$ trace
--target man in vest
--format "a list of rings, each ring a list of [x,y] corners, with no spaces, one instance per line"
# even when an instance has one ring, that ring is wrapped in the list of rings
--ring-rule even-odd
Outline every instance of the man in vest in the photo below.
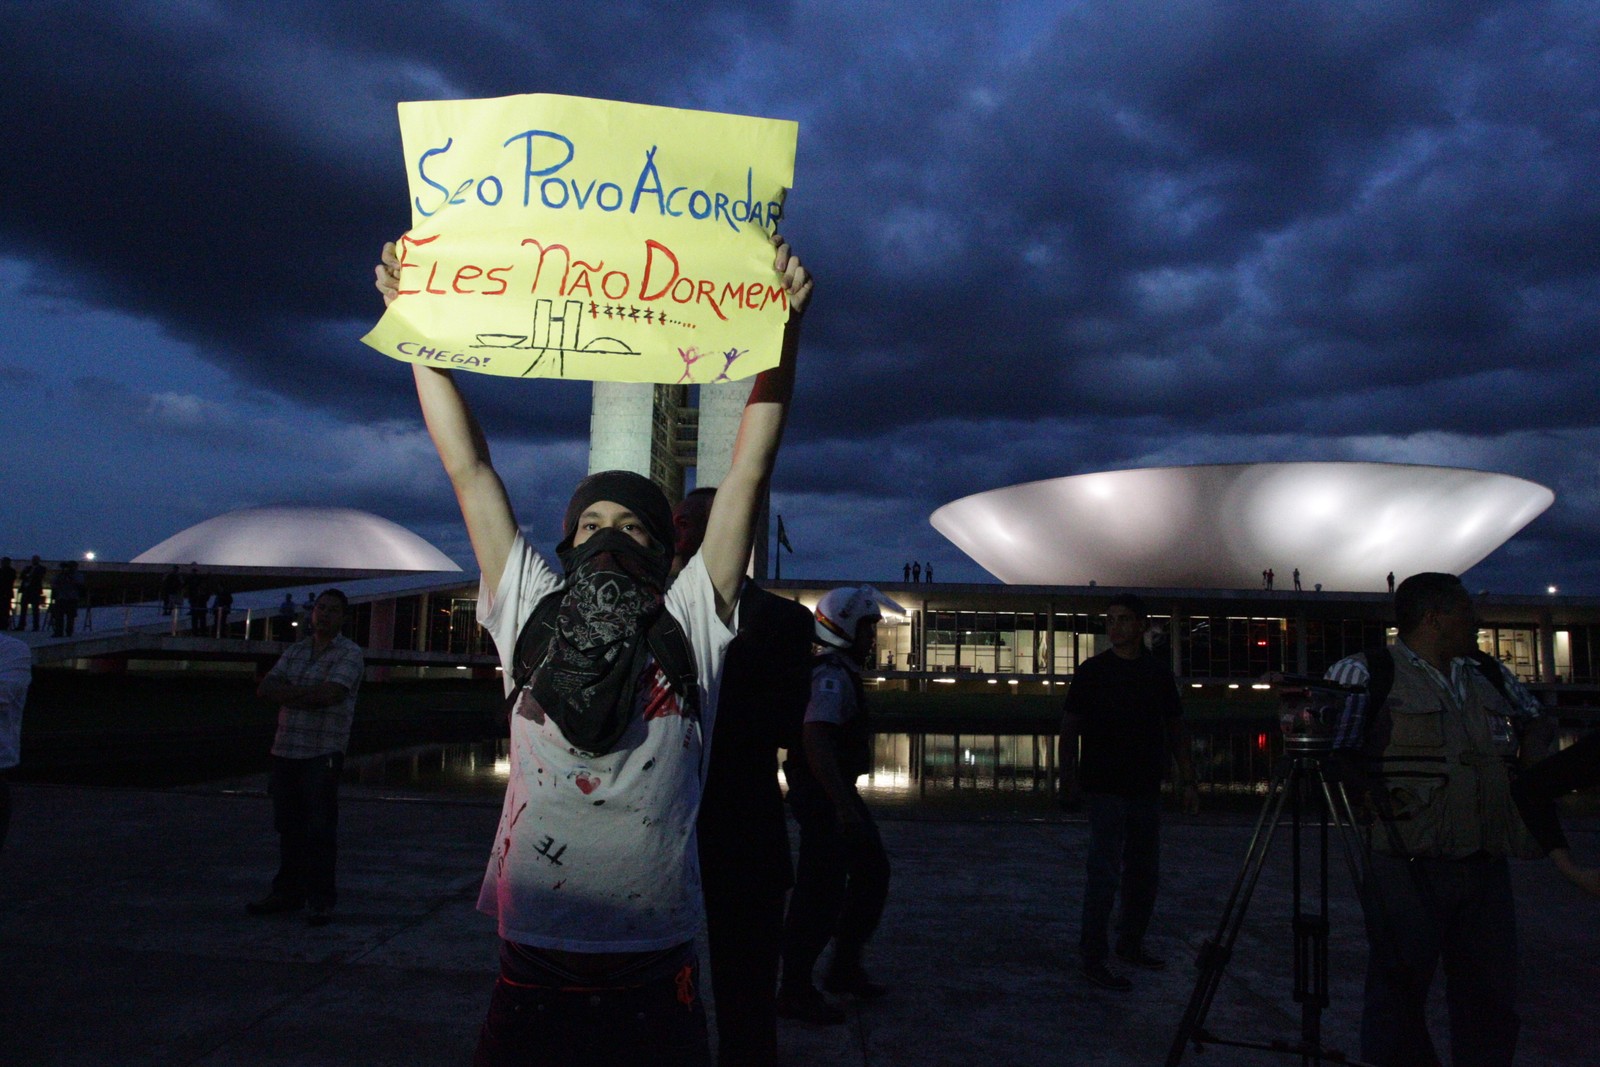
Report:
[[[866,999],[883,995],[885,988],[870,981],[862,966],[862,950],[878,925],[886,900],[891,868],[875,823],[854,782],[871,769],[872,744],[860,673],[870,659],[882,603],[899,608],[871,586],[837,588],[824,596],[815,610],[815,636],[825,650],[816,660],[802,732],[801,752],[792,750],[784,764],[791,808],[800,827],[799,860],[785,926],[778,1014],[814,1023],[841,1024],[846,1015],[813,986],[813,969],[830,938],[835,949],[823,985],[830,992]]]
[[[1508,858],[1541,855],[1511,801],[1511,763],[1537,759],[1548,745],[1550,719],[1541,715],[1540,703],[1500,664],[1477,649],[1479,621],[1468,593],[1454,575],[1424,572],[1405,579],[1394,594],[1398,641],[1391,647],[1350,656],[1329,668],[1328,679],[1371,690],[1349,698],[1334,732],[1335,763],[1378,819],[1370,826],[1370,860],[1362,893],[1369,947],[1359,1058],[1381,1067],[1439,1064],[1424,1018],[1429,987],[1441,958],[1446,971],[1453,1065],[1462,1067],[1511,1064],[1520,1023],[1513,1002],[1518,950]]]

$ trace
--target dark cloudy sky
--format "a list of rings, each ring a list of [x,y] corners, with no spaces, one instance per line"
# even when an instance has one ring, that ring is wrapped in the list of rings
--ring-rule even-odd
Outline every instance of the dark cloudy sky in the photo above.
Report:
[[[1600,507],[1595,358],[1600,336],[1600,12],[1593,3],[1355,0],[829,3],[268,3],[128,2],[8,4],[0,114],[0,426],[5,434],[0,551],[126,559],[190,524],[233,507],[272,502],[345,503],[398,520],[469,564],[454,502],[417,417],[407,369],[358,343],[380,310],[369,272],[380,242],[410,224],[395,102],[545,91],[786,118],[800,122],[799,160],[786,231],[822,280],[806,337],[801,387],[774,491],[795,547],[786,575],[866,579],[896,577],[905,558],[932,559],[942,580],[986,576],[925,522],[930,510],[956,497],[1018,481],[1129,466],[1288,459],[1364,459],[1470,466],[1528,477],[1554,488],[1557,504],[1471,574],[1473,587],[1600,594]],[[586,458],[587,385],[480,378],[469,383],[524,526],[542,544]]]

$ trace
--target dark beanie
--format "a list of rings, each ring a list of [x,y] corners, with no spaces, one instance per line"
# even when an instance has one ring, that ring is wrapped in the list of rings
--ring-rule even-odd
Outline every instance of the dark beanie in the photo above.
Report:
[[[564,515],[562,547],[570,545],[580,517],[587,508],[599,501],[610,501],[622,506],[638,517],[656,545],[670,551],[673,541],[671,508],[662,490],[648,478],[630,471],[612,470],[588,475],[576,488]]]

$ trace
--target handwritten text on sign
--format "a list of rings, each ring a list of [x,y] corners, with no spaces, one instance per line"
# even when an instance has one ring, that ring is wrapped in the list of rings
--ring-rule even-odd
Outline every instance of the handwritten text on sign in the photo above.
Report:
[[[398,359],[505,375],[678,383],[740,379],[776,364],[789,305],[769,244],[792,176],[796,127],[788,122],[551,96],[401,105],[401,124],[411,183],[413,227],[401,240],[400,297],[364,341]]]

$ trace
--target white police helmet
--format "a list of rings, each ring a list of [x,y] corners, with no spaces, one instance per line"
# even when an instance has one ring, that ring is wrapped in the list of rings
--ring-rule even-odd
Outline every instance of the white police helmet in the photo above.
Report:
[[[814,629],[818,642],[833,648],[848,649],[853,645],[859,623],[869,619],[875,621],[881,619],[885,608],[903,615],[904,609],[870,585],[838,587],[825,594],[816,607]]]

